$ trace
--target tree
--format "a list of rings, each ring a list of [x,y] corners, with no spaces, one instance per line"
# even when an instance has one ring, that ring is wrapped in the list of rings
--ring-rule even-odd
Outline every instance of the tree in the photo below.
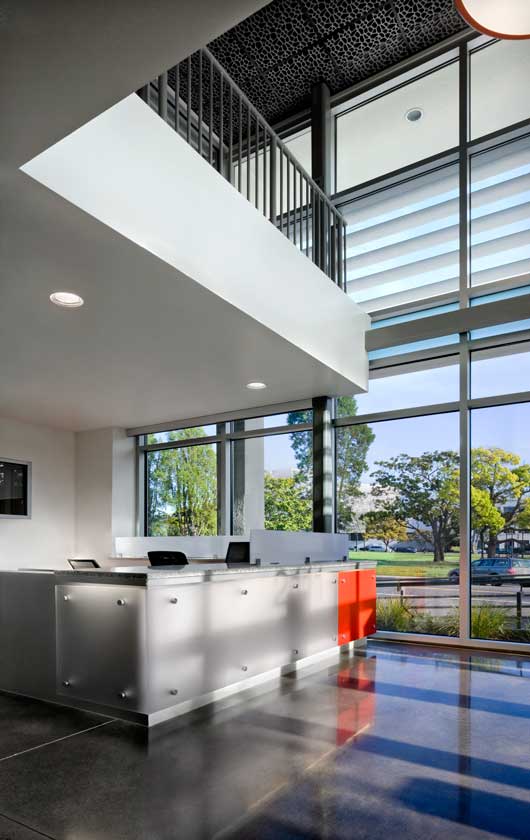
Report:
[[[459,500],[458,485],[458,454],[453,451],[433,451],[417,456],[411,456],[403,453],[389,460],[376,462],[376,469],[372,475],[374,481],[373,496],[380,501],[381,509],[399,521],[406,522],[408,529],[413,531],[422,539],[432,541],[434,552],[433,562],[443,562],[445,554],[457,537]]]
[[[367,467],[367,453],[376,436],[367,424],[360,424],[341,428],[337,438],[336,461],[337,529],[341,532],[350,532],[359,528],[355,513],[355,501],[362,495],[360,491],[360,480]],[[305,476],[312,477],[312,443],[310,435],[292,433],[291,442],[299,472]],[[357,404],[354,397],[340,397],[337,401],[337,415],[342,416],[355,416],[357,412]],[[311,412],[290,412],[288,416],[288,423],[294,425],[298,423],[311,421]]]
[[[377,510],[366,513],[363,517],[365,528],[365,538],[370,539],[372,538],[380,540],[384,543],[387,552],[391,541],[403,541],[407,539],[407,531],[405,523],[387,512],[383,510]]]
[[[266,472],[265,477],[265,528],[273,530],[299,531],[304,530],[310,531],[312,527],[312,508],[311,499],[307,494],[302,482],[298,480],[298,476],[292,477],[274,477]]]
[[[149,535],[165,535],[169,536],[190,535],[208,535],[217,533],[217,491],[216,458],[215,448],[208,445],[191,445],[180,448],[151,451],[147,457]],[[187,429],[169,433],[169,440],[183,440],[197,437],[198,429]]]
[[[505,520],[501,513],[494,505],[488,492],[471,485],[471,526],[472,530],[478,537],[483,551],[486,532],[491,528],[497,534],[502,530],[505,524]]]
[[[498,533],[508,527],[521,526],[526,506],[530,496],[530,465],[521,463],[520,456],[497,447],[478,447],[471,450],[471,465],[473,516],[479,525],[477,529],[483,537],[487,534],[487,557],[493,557],[496,553]]]

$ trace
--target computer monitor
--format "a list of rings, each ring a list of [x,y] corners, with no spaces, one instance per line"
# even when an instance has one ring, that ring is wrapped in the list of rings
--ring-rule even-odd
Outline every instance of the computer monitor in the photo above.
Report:
[[[240,542],[230,542],[228,548],[226,556],[226,561],[227,565],[234,564],[250,564],[250,543],[247,541],[242,541]]]
[[[180,551],[171,551],[168,550],[164,551],[148,551],[148,557],[151,567],[164,566],[180,566],[180,567],[188,565],[188,560],[185,554]]]
[[[93,559],[68,559],[68,562],[73,570],[83,570],[96,569],[100,568],[99,564]]]

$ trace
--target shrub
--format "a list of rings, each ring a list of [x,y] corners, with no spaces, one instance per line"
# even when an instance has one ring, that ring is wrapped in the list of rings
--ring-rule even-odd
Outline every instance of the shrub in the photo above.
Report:
[[[459,625],[460,613],[459,608],[452,609],[446,615],[436,616],[428,612],[420,613],[413,610],[406,602],[398,598],[384,598],[377,601],[377,627],[381,630],[390,630],[398,632],[415,632],[433,635],[456,637],[459,635]],[[522,642],[530,642],[530,622],[521,628],[514,627],[508,608],[487,604],[476,604],[471,609],[471,634],[473,638]]]
[[[385,598],[377,600],[377,628],[383,630],[391,630],[399,632],[411,632],[414,630],[415,618],[413,611],[404,603],[398,598]]]

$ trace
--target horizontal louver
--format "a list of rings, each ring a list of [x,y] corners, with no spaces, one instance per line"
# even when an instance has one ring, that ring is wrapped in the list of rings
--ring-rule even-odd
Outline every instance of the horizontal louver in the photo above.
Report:
[[[435,172],[427,174],[353,202],[343,210],[348,222],[347,253],[348,293],[370,312],[458,290],[459,275],[458,166],[453,164]],[[473,286],[530,272],[530,140],[525,138],[471,159],[471,265]]]

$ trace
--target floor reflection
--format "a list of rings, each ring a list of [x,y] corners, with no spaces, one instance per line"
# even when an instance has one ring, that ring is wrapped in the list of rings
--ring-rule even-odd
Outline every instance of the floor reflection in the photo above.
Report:
[[[50,740],[51,717],[43,744],[0,763],[0,814],[54,840],[255,840],[358,840],[364,838],[457,838],[463,840],[530,837],[529,681],[526,660],[433,650],[425,647],[370,643],[366,654],[343,658],[339,664],[282,680],[280,685],[253,691],[147,732],[119,721],[64,738],[65,727],[81,722],[61,719],[65,711],[56,708],[58,740]],[[3,704],[4,732],[10,730],[16,703]],[[24,726],[34,727],[32,707],[24,707]]]

